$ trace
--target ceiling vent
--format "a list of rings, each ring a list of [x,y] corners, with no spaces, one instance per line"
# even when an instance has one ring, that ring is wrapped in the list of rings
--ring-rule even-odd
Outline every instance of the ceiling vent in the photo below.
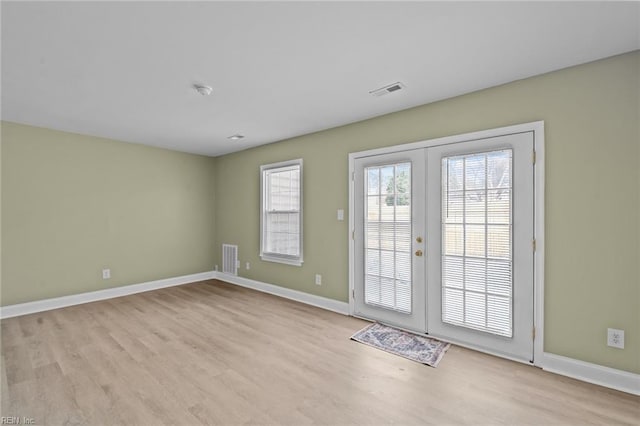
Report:
[[[396,83],[391,84],[375,90],[368,92],[372,95],[376,97],[379,97],[390,93],[399,91],[405,88],[404,84],[400,82],[396,82]]]

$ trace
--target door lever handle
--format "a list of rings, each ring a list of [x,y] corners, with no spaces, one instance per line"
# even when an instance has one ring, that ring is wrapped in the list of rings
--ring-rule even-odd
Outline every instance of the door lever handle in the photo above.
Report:
[[[417,250],[415,253],[416,256],[421,257],[423,255],[423,251],[421,250]]]

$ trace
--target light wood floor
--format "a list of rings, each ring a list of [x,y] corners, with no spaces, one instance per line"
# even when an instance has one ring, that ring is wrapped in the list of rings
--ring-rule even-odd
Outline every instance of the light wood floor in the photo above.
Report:
[[[555,375],[527,366],[453,346],[436,369],[431,368],[349,340],[366,322],[217,281],[209,281],[15,318],[2,320],[1,415],[33,418],[37,424],[280,424],[506,424],[510,425],[575,424],[640,424],[640,398]]]

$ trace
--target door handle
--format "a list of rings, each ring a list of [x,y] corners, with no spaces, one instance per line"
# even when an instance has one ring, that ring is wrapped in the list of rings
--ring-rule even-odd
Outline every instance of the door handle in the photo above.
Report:
[[[416,238],[416,242],[418,243],[422,243],[423,240],[422,237],[421,238],[420,236]]]
[[[421,250],[417,250],[415,253],[416,256],[421,257],[423,255],[423,251]]]

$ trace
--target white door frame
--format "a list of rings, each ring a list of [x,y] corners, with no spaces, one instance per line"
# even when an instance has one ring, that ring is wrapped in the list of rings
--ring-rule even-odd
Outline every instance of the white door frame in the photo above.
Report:
[[[358,152],[349,154],[349,314],[354,316],[355,308],[354,302],[355,280],[355,247],[354,242],[355,222],[354,169],[355,159],[360,158],[442,145],[488,138],[516,133],[533,132],[535,157],[534,170],[534,236],[536,243],[536,250],[534,254],[534,325],[535,329],[534,352],[534,365],[541,366],[543,360],[544,324],[544,200],[544,157],[544,121],[539,121],[462,134],[427,140]],[[469,346],[470,348],[489,353],[486,349]],[[492,353],[499,356],[504,357],[504,355]]]

